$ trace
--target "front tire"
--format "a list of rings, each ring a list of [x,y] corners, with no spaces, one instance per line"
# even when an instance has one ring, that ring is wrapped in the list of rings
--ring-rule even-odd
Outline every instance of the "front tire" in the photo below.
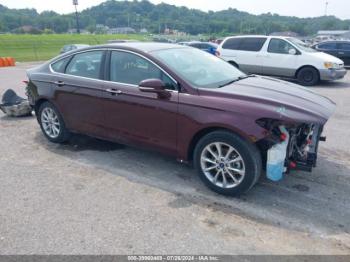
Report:
[[[194,151],[194,165],[202,181],[212,190],[220,194],[231,196],[238,196],[252,188],[259,179],[262,169],[262,163],[260,153],[256,146],[252,144],[235,134],[227,131],[215,131],[204,136],[198,143]]]
[[[70,135],[69,131],[66,129],[65,124],[61,115],[57,108],[53,104],[49,102],[44,102],[40,107],[38,111],[38,120],[42,131],[48,140],[54,143],[61,143],[65,142],[69,139]]]
[[[319,71],[312,67],[304,67],[298,72],[297,77],[299,83],[304,86],[313,86],[319,83],[320,80]]]

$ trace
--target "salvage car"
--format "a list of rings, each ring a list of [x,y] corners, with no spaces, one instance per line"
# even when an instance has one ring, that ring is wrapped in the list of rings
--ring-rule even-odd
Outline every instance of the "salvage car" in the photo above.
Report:
[[[29,82],[27,88],[28,98],[35,111],[37,119],[43,133],[50,142],[59,143],[67,141],[72,133],[78,133],[128,145],[152,149],[177,158],[179,162],[192,163],[206,185],[216,192],[227,195],[236,196],[251,189],[258,180],[264,168],[269,178],[275,181],[281,179],[284,173],[294,169],[311,170],[316,165],[318,145],[323,128],[335,109],[335,104],[330,100],[298,85],[266,77],[245,74],[221,59],[200,50],[185,46],[157,43],[125,43],[119,44],[96,46],[62,55],[36,68],[27,71]]]
[[[220,45],[217,50],[217,55],[230,63],[234,66],[247,73],[281,77],[286,78],[295,79],[301,84],[305,86],[313,86],[320,82],[320,80],[329,81],[341,79],[346,75],[346,70],[343,61],[331,55],[314,50],[298,39],[290,37],[266,36],[236,36],[226,38]]]

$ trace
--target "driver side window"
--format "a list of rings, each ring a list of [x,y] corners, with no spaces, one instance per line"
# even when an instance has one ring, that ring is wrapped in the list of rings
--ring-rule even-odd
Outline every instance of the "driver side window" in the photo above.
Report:
[[[135,54],[127,52],[119,51],[112,51],[111,55],[110,68],[110,81],[127,84],[134,85],[139,85],[140,82],[147,79],[158,79],[162,80],[165,84],[167,89],[175,90],[175,84],[165,73],[152,63],[145,59]]]
[[[268,47],[268,51],[269,53],[284,54],[289,54],[289,50],[291,49],[295,49],[293,46],[284,40],[280,39],[271,39],[271,40]]]

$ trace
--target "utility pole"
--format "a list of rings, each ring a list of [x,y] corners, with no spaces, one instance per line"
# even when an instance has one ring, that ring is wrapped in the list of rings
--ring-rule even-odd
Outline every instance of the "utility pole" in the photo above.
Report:
[[[330,2],[326,1],[325,6],[325,16],[329,15],[328,14],[328,7],[329,3]]]
[[[76,21],[77,33],[80,34],[80,28],[79,21],[79,17],[77,8],[78,4],[78,0],[73,0],[73,4],[75,7]]]

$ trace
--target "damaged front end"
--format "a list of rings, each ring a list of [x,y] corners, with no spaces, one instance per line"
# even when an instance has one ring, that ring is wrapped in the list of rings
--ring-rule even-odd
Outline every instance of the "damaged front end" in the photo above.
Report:
[[[258,124],[266,129],[267,134],[266,138],[258,142],[258,145],[262,152],[266,165],[266,173],[269,180],[278,181],[283,178],[283,174],[287,173],[292,170],[299,170],[311,172],[314,167],[316,167],[317,160],[318,146],[320,141],[324,141],[327,139],[321,136],[324,127],[320,124],[288,124],[273,120],[266,119],[262,119],[257,121]]]

